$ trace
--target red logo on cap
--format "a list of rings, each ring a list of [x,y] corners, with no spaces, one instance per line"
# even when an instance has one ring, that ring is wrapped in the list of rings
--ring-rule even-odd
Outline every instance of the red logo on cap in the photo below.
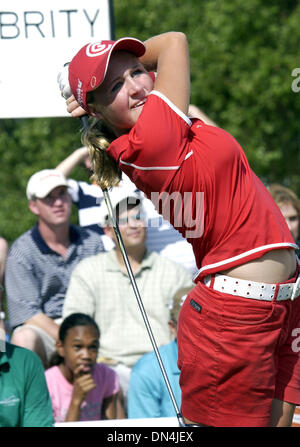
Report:
[[[97,80],[95,76],[93,76],[90,82],[91,88],[94,88],[96,86],[97,82]]]
[[[95,57],[100,56],[108,51],[109,51],[112,46],[112,44],[108,44],[102,43],[102,41],[98,42],[87,45],[86,50],[86,55],[89,57]]]

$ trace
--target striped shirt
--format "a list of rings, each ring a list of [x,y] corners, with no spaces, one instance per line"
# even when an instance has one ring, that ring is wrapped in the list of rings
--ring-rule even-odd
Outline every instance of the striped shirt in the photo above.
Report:
[[[79,262],[86,257],[103,251],[103,244],[99,235],[90,230],[70,225],[70,244],[65,258],[50,248],[43,239],[36,225],[18,238],[11,246],[7,259],[5,279],[6,295],[10,326],[13,328],[25,322],[36,314],[41,312],[54,319],[61,317],[64,299],[72,271]]]
[[[100,234],[104,234],[103,228],[99,225],[100,217],[99,206],[103,199],[103,195],[101,190],[99,186],[95,185],[82,181],[77,181],[72,179],[68,179],[69,192],[75,205],[77,206],[78,210],[78,218],[80,226],[87,227],[99,233]]]

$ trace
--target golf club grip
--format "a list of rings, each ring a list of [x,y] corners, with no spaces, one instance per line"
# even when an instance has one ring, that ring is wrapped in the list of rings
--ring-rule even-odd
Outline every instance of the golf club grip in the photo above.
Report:
[[[82,127],[86,130],[90,127],[89,126],[88,115],[83,115],[85,116],[81,116],[80,119]]]

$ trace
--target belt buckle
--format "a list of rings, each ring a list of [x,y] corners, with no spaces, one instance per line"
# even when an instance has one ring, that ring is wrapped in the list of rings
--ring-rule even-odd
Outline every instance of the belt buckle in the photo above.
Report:
[[[291,297],[292,302],[300,293],[300,275],[299,275],[294,285],[292,294]]]

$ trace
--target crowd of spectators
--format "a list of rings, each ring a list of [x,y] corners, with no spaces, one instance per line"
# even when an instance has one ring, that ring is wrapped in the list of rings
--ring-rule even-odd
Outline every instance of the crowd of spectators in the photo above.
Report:
[[[17,238],[10,247],[4,238],[0,238],[0,426],[53,426],[56,422],[127,418],[168,417],[176,415],[140,311],[123,257],[123,253],[108,213],[101,189],[97,185],[68,178],[77,163],[90,167],[87,149],[83,147],[76,150],[54,169],[46,169],[32,175],[28,182],[26,192],[30,212],[36,216],[36,225]],[[187,293],[193,286],[193,274],[197,271],[190,244],[158,214],[151,203],[124,174],[122,182],[110,192],[111,203],[132,271],[179,407],[180,405],[179,371],[177,365],[177,321],[181,305]],[[291,189],[273,183],[268,189],[281,211],[295,241],[299,242],[300,201]],[[78,208],[78,225],[71,225],[70,220],[72,201]]]
[[[36,382],[36,393],[41,387],[40,402],[45,404],[39,418],[35,416],[26,420],[13,418],[11,424],[46,426],[65,421],[128,418],[127,398],[131,369],[143,355],[151,352],[153,348],[135,298],[124,260],[103,200],[93,205],[98,221],[96,230],[88,225],[70,225],[72,187],[60,169],[46,169],[32,175],[28,182],[26,192],[29,209],[37,218],[37,223],[13,242],[9,250],[7,242],[1,238],[1,283],[5,282],[6,314],[2,310],[2,347],[0,368],[4,368],[12,381],[13,369],[9,367],[11,352],[25,360],[30,364],[36,363],[35,373],[39,378]],[[167,345],[174,339],[174,333],[168,324],[170,320],[170,304],[178,288],[192,288],[194,267],[188,243],[159,217],[152,208],[150,217],[149,201],[126,181],[110,193],[110,197],[131,268],[138,287],[158,346]],[[1,405],[13,407],[15,412],[29,400],[17,390],[7,398],[7,405],[0,403],[0,425],[7,425],[7,416],[2,418]],[[154,228],[165,235],[173,233],[172,237],[158,237],[153,245],[153,237],[147,237],[150,219]],[[180,246],[185,247],[182,258],[177,250]],[[169,250],[166,240],[177,248]],[[28,373],[23,382],[33,380]],[[53,404],[49,415],[49,401]]]

